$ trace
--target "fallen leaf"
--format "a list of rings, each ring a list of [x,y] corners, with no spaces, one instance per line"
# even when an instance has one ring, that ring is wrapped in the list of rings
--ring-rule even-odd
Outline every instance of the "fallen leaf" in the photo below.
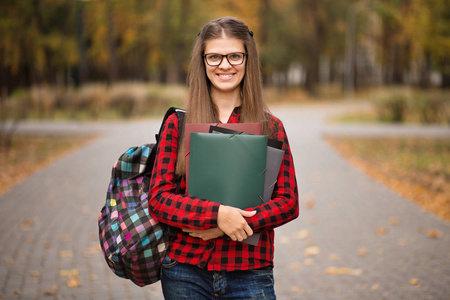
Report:
[[[313,246],[306,248],[304,254],[305,252],[305,256],[314,256],[319,254],[320,252],[320,248],[316,246]]]
[[[28,219],[24,220],[21,224],[21,228],[23,231],[27,231],[31,230],[32,225],[33,227],[33,221],[31,219]]]
[[[309,210],[309,209],[313,209],[315,205],[315,204],[314,200],[308,200],[306,203],[305,208]]]
[[[41,276],[41,272],[36,270],[32,271],[30,271],[30,275],[33,277],[39,277]]]
[[[390,217],[389,222],[389,224],[394,225],[399,225],[401,223],[401,219],[398,217]]]
[[[52,243],[47,241],[42,243],[43,248],[47,249],[52,247]]]
[[[328,259],[330,260],[334,260],[332,261],[337,260],[341,259],[340,258],[340,255],[336,253],[331,253],[328,255]]]
[[[67,285],[68,286],[72,288],[79,287],[81,286],[81,277],[79,276],[72,276],[71,278],[70,276],[66,283]]]
[[[371,288],[372,291],[378,290],[380,286],[378,285],[380,284],[373,284]]]
[[[89,280],[94,281],[98,280],[98,276],[94,274],[92,274],[89,276]]]
[[[433,229],[429,229],[427,233],[427,237],[432,238],[440,239],[442,235],[440,231]]]
[[[78,276],[79,274],[78,270],[76,269],[71,269],[67,270],[60,270],[60,276],[65,276],[63,277],[70,276]]]
[[[358,276],[362,275],[362,269],[358,269],[342,268],[330,267],[325,270],[325,272],[326,274],[331,275],[345,275]]]
[[[385,227],[380,227],[376,229],[375,232],[376,235],[385,235],[388,231],[389,230]]]
[[[9,257],[6,257],[2,259],[2,261],[6,268],[12,267],[15,264],[15,260],[14,259]]]
[[[299,269],[300,265],[300,263],[298,262],[292,262],[294,263],[289,263],[288,268],[292,270],[297,269]]]
[[[73,252],[68,250],[63,250],[59,251],[59,256],[63,258],[72,257],[73,257]]]
[[[279,243],[282,244],[290,244],[290,238],[287,236],[281,236],[279,240]]]
[[[298,239],[305,239],[310,237],[311,236],[311,232],[308,230],[300,230],[302,231],[298,231],[295,236]]]
[[[398,241],[398,245],[401,246],[406,246],[408,243],[407,239],[401,239],[399,240]]]
[[[15,290],[11,292],[13,293],[11,294],[16,295],[22,295],[22,292],[20,291]]]
[[[318,218],[316,217],[311,217],[309,220],[309,224],[314,225],[318,223]]]
[[[53,290],[46,290],[42,293],[46,296],[56,296],[57,294],[57,292]]]
[[[61,241],[67,242],[70,241],[70,236],[68,234],[64,234],[62,235],[61,236]]]
[[[300,293],[302,293],[303,295],[304,291],[304,290],[298,286],[294,286],[291,288],[291,292]]]
[[[368,250],[364,247],[361,247],[358,251],[358,255],[360,256],[364,256],[367,255]]]
[[[409,281],[410,284],[416,286],[420,284],[419,280],[416,278],[411,278]]]

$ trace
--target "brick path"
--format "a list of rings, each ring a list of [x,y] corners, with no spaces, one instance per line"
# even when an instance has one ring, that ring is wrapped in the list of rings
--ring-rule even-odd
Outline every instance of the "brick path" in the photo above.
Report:
[[[301,196],[301,211],[298,219],[276,230],[275,274],[277,296],[281,299],[450,299],[450,224],[438,219],[374,181],[355,169],[328,146],[322,139],[323,133],[334,134],[392,134],[436,135],[450,137],[448,128],[390,126],[362,131],[361,127],[334,125],[325,122],[327,115],[342,110],[339,106],[318,106],[274,107],[273,112],[283,120],[288,133],[295,161]],[[24,126],[23,130],[63,132],[87,132],[93,130],[104,133],[99,139],[33,175],[0,198],[2,208],[0,212],[0,259],[0,299],[163,299],[158,284],[143,289],[117,277],[108,269],[99,249],[97,234],[97,216],[103,204],[112,163],[130,145],[138,145],[152,139],[160,120],[146,122],[77,124],[63,123],[56,127],[50,124]],[[438,230],[440,238],[427,238],[427,230]],[[68,287],[71,283],[80,287]]]

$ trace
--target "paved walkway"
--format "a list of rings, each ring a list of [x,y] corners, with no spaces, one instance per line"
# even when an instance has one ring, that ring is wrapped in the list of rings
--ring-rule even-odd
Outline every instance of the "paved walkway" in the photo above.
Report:
[[[366,128],[364,132],[362,127],[335,125],[326,122],[327,116],[344,110],[342,106],[311,105],[273,108],[273,112],[283,120],[289,137],[295,161],[301,197],[301,211],[298,219],[276,230],[275,276],[278,299],[450,299],[450,224],[439,219],[359,172],[332,150],[322,138],[323,134],[378,134],[380,127]],[[136,145],[149,141],[160,124],[159,120],[138,122],[82,125],[63,123],[56,127],[50,124],[25,126],[21,130],[84,132],[92,130],[105,133],[99,139],[35,174],[0,198],[0,259],[0,299],[163,299],[158,284],[142,289],[125,280],[119,279],[107,268],[98,245],[97,228],[97,217],[104,201],[112,163],[130,145]],[[408,129],[402,126],[382,127],[381,134],[402,134],[450,136],[448,128],[437,127]],[[437,230],[439,238],[427,237],[428,230]]]

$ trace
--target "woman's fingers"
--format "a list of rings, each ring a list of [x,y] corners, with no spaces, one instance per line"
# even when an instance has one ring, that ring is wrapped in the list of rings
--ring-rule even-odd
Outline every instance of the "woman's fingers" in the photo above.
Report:
[[[210,228],[212,229],[202,230],[186,229],[182,229],[182,231],[189,234],[190,236],[200,238],[205,241],[211,240],[221,236],[224,234],[219,228]]]
[[[245,217],[251,217],[255,215],[256,211],[249,212],[236,208],[228,206],[222,205],[219,208],[217,223],[218,221],[218,227],[234,241],[241,241],[254,233],[244,218]]]

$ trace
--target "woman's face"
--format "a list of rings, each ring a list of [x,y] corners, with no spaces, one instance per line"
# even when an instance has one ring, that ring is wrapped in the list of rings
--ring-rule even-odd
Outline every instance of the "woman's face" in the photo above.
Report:
[[[225,56],[224,56],[219,66],[209,66],[205,60],[206,73],[211,83],[211,93],[228,93],[239,92],[241,82],[245,74],[246,55],[242,64],[236,65],[231,65]],[[207,41],[204,53],[205,54],[215,53],[224,55],[232,53],[246,53],[244,45],[240,39],[225,37],[214,39]]]

